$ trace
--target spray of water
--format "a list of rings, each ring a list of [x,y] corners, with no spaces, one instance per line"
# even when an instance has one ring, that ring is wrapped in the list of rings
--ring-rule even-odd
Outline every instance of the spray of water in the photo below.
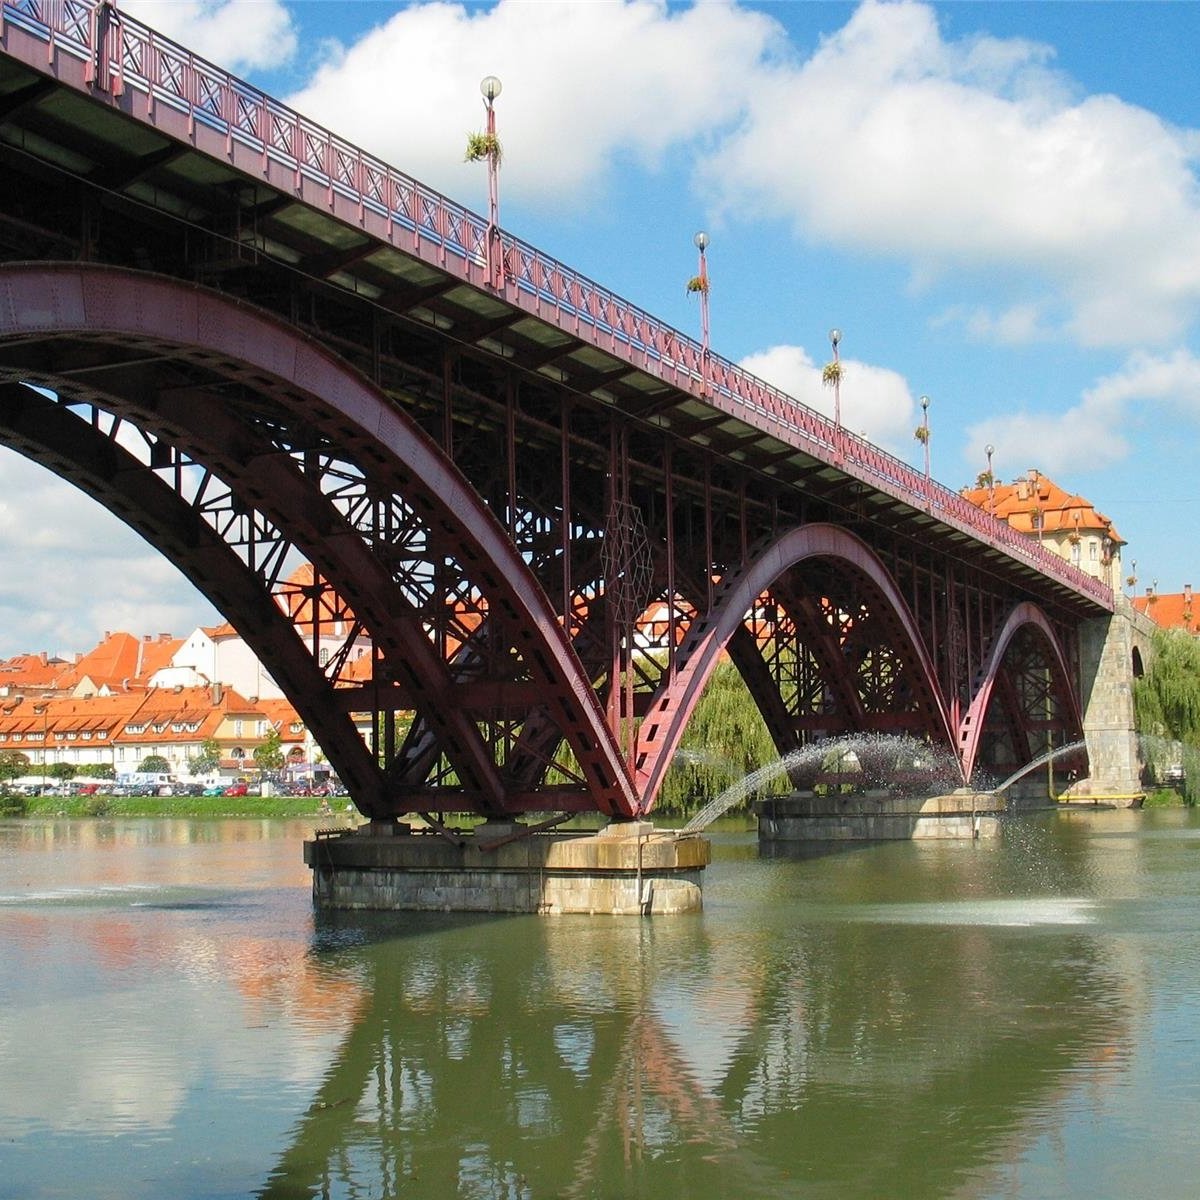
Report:
[[[1026,775],[1043,766],[1061,756],[1076,752],[1085,747],[1085,741],[1080,740],[1068,745],[1054,749],[1025,765],[1011,775],[1002,782],[989,790],[1001,792]]]
[[[837,774],[847,782],[863,788],[918,787],[931,792],[950,791],[963,783],[958,764],[952,752],[909,737],[898,735],[865,734],[823,741],[796,750],[742,778],[717,796],[689,820],[683,828],[684,833],[699,832],[723,814],[780,777],[790,782],[803,781],[805,776]]]

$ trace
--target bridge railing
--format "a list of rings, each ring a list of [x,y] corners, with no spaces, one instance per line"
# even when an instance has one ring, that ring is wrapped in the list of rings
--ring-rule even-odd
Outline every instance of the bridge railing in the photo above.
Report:
[[[486,220],[109,5],[73,0],[0,0],[0,36],[7,21],[46,43],[49,63],[61,52],[87,63],[85,81],[118,97],[131,88],[143,94],[151,122],[159,105],[185,116],[191,134],[201,125],[224,137],[230,152],[235,142],[259,154],[264,176],[272,165],[292,171],[297,189],[307,179],[325,190],[331,210],[339,198],[384,221],[387,236],[398,249],[433,255],[440,266],[476,286],[499,282],[504,298],[609,352],[857,476],[897,498],[923,508],[1110,608],[1114,602],[1109,588],[901,460],[722,357],[633,304],[512,235],[490,228]],[[494,272],[490,256],[495,239],[499,241],[500,269]]]

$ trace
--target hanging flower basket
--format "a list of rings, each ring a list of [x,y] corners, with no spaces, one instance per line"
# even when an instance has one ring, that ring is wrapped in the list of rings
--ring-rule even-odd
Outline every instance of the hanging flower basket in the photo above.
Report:
[[[482,133],[472,133],[468,135],[464,161],[474,162],[493,157],[498,164],[502,155],[501,145],[498,139],[494,134]]]
[[[916,428],[914,432],[915,439],[923,444],[929,443],[930,431],[926,425],[921,425]]]
[[[692,277],[688,282],[685,289],[689,293],[707,293],[709,290],[709,283],[706,277],[697,275]]]
[[[825,386],[834,386],[840,382],[843,375],[843,368],[839,360],[825,364],[822,373],[822,381]]]
[[[1081,536],[1078,532],[1073,532],[1068,535],[1068,541],[1073,545],[1079,544],[1081,540]]]

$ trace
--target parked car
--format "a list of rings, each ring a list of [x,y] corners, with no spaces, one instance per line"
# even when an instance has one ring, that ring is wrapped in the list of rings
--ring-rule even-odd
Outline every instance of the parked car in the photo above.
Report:
[[[224,795],[226,790],[226,785],[222,784],[216,784],[203,788],[201,795],[207,797],[214,797]]]
[[[235,783],[225,788],[222,794],[226,796],[235,797],[248,796],[248,786],[244,783]]]

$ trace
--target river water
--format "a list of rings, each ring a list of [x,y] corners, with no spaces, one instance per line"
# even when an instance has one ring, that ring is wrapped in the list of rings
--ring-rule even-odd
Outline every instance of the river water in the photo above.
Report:
[[[753,834],[716,834],[701,916],[646,919],[313,914],[301,853],[304,822],[11,821],[0,826],[0,1199],[270,1197],[579,1200],[1018,1198],[1191,1200],[1200,1185],[1200,816],[1176,811],[1050,813],[1015,819],[996,842],[871,845],[824,856],[760,857]]]

